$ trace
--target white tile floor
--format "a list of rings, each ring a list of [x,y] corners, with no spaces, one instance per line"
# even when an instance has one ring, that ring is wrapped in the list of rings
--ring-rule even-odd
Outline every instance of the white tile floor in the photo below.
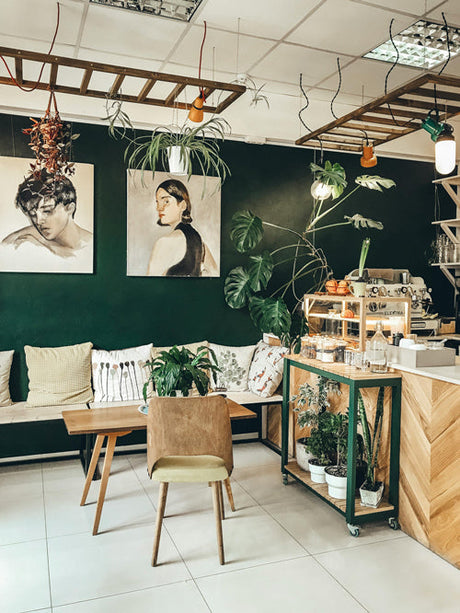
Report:
[[[386,523],[364,526],[358,539],[350,537],[343,518],[297,483],[282,486],[279,456],[261,444],[253,443],[234,446],[235,463],[232,484],[237,510],[224,520],[225,567],[218,564],[210,489],[204,485],[171,485],[159,555],[160,566],[152,568],[150,564],[158,486],[147,478],[144,454],[115,457],[98,537],[91,536],[98,484],[91,488],[86,507],[78,506],[84,481],[78,459],[0,467],[0,613],[38,612],[43,613],[152,613],[242,613],[249,612],[356,613],[366,611],[373,613],[460,613],[460,572],[401,532],[391,530]]]

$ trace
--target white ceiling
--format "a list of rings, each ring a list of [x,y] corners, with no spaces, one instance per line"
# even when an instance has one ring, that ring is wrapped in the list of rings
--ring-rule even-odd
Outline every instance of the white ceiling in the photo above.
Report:
[[[460,0],[204,0],[189,24],[92,4],[87,0],[60,0],[61,10],[60,27],[53,53],[86,60],[194,76],[198,76],[198,62],[204,19],[208,29],[203,54],[202,77],[232,82],[238,73],[247,73],[269,98],[270,109],[262,102],[255,108],[250,106],[251,97],[248,92],[222,114],[232,125],[233,137],[291,144],[306,131],[299,122],[298,111],[305,103],[299,91],[299,74],[303,73],[303,82],[309,97],[309,105],[302,118],[311,130],[333,120],[330,104],[338,85],[337,56],[342,65],[342,88],[332,107],[336,115],[340,116],[384,93],[384,80],[391,65],[361,58],[367,51],[387,40],[390,21],[394,18],[393,34],[424,17],[441,21],[441,11],[445,12],[449,25],[460,27]],[[55,0],[17,0],[0,2],[0,46],[47,52],[54,32],[57,8]],[[47,97],[45,92],[25,93],[10,86],[0,86],[0,111],[26,114],[43,112]],[[62,117],[98,123],[104,114],[104,101],[62,94],[57,96]],[[417,133],[381,146],[381,154],[432,159],[433,147],[428,135]],[[173,122],[173,110],[127,104],[126,109],[136,126],[147,127]],[[420,75],[420,70],[397,66],[388,80],[390,90]],[[443,73],[460,77],[460,58],[450,62]],[[134,79],[124,82],[123,91],[135,94],[143,85]],[[113,77],[90,84],[109,90]],[[70,84],[75,78],[71,69],[60,72]],[[460,119],[452,122],[460,135]],[[7,75],[2,64],[0,76]],[[38,75],[27,75],[32,80]]]

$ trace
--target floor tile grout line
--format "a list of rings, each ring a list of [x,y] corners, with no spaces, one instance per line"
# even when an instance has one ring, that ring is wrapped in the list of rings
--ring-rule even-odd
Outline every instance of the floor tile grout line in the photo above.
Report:
[[[353,600],[359,604],[359,606],[363,608],[366,613],[372,613],[357,597],[334,576],[314,555],[312,557],[321,568],[340,586],[344,591],[348,593]]]
[[[340,547],[336,549],[332,549],[319,552],[312,553],[313,556],[325,555],[331,553],[346,551],[354,551],[366,547],[374,545],[378,545],[383,543],[394,542],[392,541],[410,537],[401,531],[399,531],[402,536],[396,535],[388,539],[384,538],[370,542],[361,543],[357,544],[352,547]]]
[[[42,489],[43,511],[44,521],[45,537],[45,541],[47,561],[48,578],[49,600],[49,606],[52,613],[53,610],[53,602],[51,584],[51,578],[50,559],[48,537],[47,515],[46,512],[46,500],[45,489],[44,476],[43,463],[41,463],[41,479]]]

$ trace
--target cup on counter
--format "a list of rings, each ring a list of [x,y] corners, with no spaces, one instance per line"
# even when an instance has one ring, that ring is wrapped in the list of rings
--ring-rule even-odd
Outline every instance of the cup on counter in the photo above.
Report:
[[[354,366],[354,359],[355,351],[354,351],[350,349],[345,349],[344,354],[344,361],[346,365],[350,366]]]

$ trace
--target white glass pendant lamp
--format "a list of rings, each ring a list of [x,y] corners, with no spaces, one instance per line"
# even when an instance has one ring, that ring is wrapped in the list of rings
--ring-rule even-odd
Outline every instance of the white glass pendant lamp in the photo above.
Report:
[[[437,139],[435,145],[435,166],[438,173],[445,175],[450,173],[454,170],[456,163],[456,143],[455,138],[453,135],[453,127],[449,124],[444,124],[444,128],[443,130]]]

